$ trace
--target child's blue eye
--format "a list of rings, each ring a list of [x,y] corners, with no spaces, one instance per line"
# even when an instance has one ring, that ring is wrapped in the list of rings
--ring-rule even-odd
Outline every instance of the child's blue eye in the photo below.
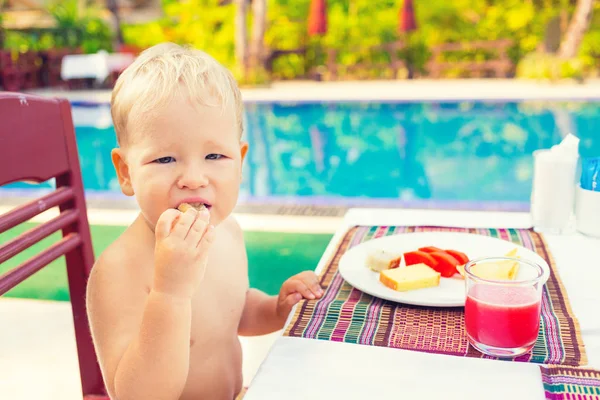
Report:
[[[163,164],[167,164],[175,161],[174,157],[162,157],[155,160],[153,161],[156,163]]]
[[[209,154],[206,158],[206,159],[211,160],[216,160],[220,159],[225,156],[219,154]]]

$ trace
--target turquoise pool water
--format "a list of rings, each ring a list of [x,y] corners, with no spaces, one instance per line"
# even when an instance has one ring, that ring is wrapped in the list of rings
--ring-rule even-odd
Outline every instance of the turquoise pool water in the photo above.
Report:
[[[347,102],[259,103],[245,104],[246,139],[250,144],[240,202],[291,202],[297,204],[332,204],[355,205],[384,204],[462,204],[465,208],[506,207],[526,208],[530,196],[532,173],[532,151],[557,144],[566,132],[583,133],[600,132],[600,102],[469,102],[415,103]],[[74,104],[73,111],[85,187],[91,193],[111,196],[120,193],[110,159],[110,149],[116,145],[114,131],[106,114],[107,107],[84,107]],[[28,184],[18,183],[11,188],[28,188]]]

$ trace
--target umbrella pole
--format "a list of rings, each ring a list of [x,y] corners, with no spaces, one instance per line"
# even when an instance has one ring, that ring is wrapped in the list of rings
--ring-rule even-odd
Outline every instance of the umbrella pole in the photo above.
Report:
[[[414,66],[412,54],[413,50],[412,51],[412,46],[410,46],[410,34],[406,34],[405,36],[406,50],[406,57],[407,75],[407,79],[413,79],[414,77]]]
[[[118,49],[124,42],[121,26],[121,21],[117,3],[117,0],[107,0],[107,7],[111,12],[115,18],[116,32],[116,48]]]

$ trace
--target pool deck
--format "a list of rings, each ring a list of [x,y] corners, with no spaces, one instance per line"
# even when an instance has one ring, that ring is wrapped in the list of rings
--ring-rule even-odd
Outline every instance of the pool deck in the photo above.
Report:
[[[69,303],[0,298],[0,320],[2,324],[0,331],[0,397],[15,400],[39,398],[51,400],[81,400],[77,361],[70,307]],[[407,81],[332,82],[328,83],[304,82],[290,82],[276,83],[267,88],[242,89],[243,97],[245,101],[357,101],[379,100],[392,101],[454,101],[478,99],[507,101],[512,100],[600,100],[600,80],[589,81],[584,84],[570,83],[551,84],[528,81],[500,80],[462,80],[444,81],[418,80]],[[326,211],[310,209],[299,212],[271,212],[257,213],[241,208],[236,214],[244,230],[292,231],[297,232],[333,232],[340,223],[345,210],[341,208]],[[277,332],[263,337],[242,339],[244,354],[244,384],[249,383],[277,335]],[[89,223],[123,225],[128,224],[138,212],[130,207],[117,208],[89,207]],[[44,90],[32,92],[48,96],[66,97],[72,101],[106,103],[110,102],[110,91],[53,91]],[[0,204],[0,215],[12,207],[9,203],[3,200]],[[36,220],[46,220],[52,216],[52,212],[47,212]]]
[[[466,79],[462,80],[425,80],[403,81],[356,81],[324,82],[302,81],[276,82],[267,87],[253,88],[241,88],[244,101],[252,102],[287,101],[291,102],[312,101],[444,101],[471,100],[529,100],[540,99],[553,100],[557,99],[600,100],[600,79],[589,80],[582,84],[571,81],[552,83],[524,80],[498,79]],[[31,93],[68,98],[72,101],[110,103],[111,90],[87,91],[72,91],[38,90]]]

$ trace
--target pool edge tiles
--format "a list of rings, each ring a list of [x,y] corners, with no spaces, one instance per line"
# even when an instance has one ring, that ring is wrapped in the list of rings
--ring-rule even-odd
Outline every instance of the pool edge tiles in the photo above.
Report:
[[[275,101],[344,101],[348,100],[361,101],[433,101],[446,100],[450,101],[485,100],[511,100],[515,101],[536,99],[545,100],[600,100],[600,79],[588,79],[584,83],[570,82],[552,83],[521,79],[460,79],[442,80],[419,79],[414,80],[337,81],[333,82],[298,81],[274,82],[268,87],[241,88],[242,97],[245,102],[256,101],[264,102]],[[111,90],[62,91],[36,89],[27,92],[38,95],[67,98],[71,101],[110,103]]]
[[[234,211],[234,216],[244,231],[267,232],[297,233],[308,234],[333,234],[343,221],[343,216],[316,216],[294,215],[254,214]],[[129,226],[138,215],[138,210],[112,210],[88,208],[88,221],[91,226]],[[33,218],[26,222],[37,223],[44,223],[57,216],[58,212],[55,207]],[[0,215],[10,211],[12,207],[8,207],[0,205]]]
[[[348,208],[387,208],[410,209],[428,209],[478,211],[528,212],[530,208],[529,202],[509,201],[475,201],[420,199],[406,200],[387,198],[346,197],[336,196],[252,196],[248,197],[240,196],[235,210],[253,214],[328,216],[343,215]],[[133,197],[125,197],[120,192],[88,190],[85,193],[88,208],[115,210],[137,210],[138,206]],[[12,188],[8,189],[0,188],[0,206],[16,206],[51,192],[53,188],[33,189]]]

